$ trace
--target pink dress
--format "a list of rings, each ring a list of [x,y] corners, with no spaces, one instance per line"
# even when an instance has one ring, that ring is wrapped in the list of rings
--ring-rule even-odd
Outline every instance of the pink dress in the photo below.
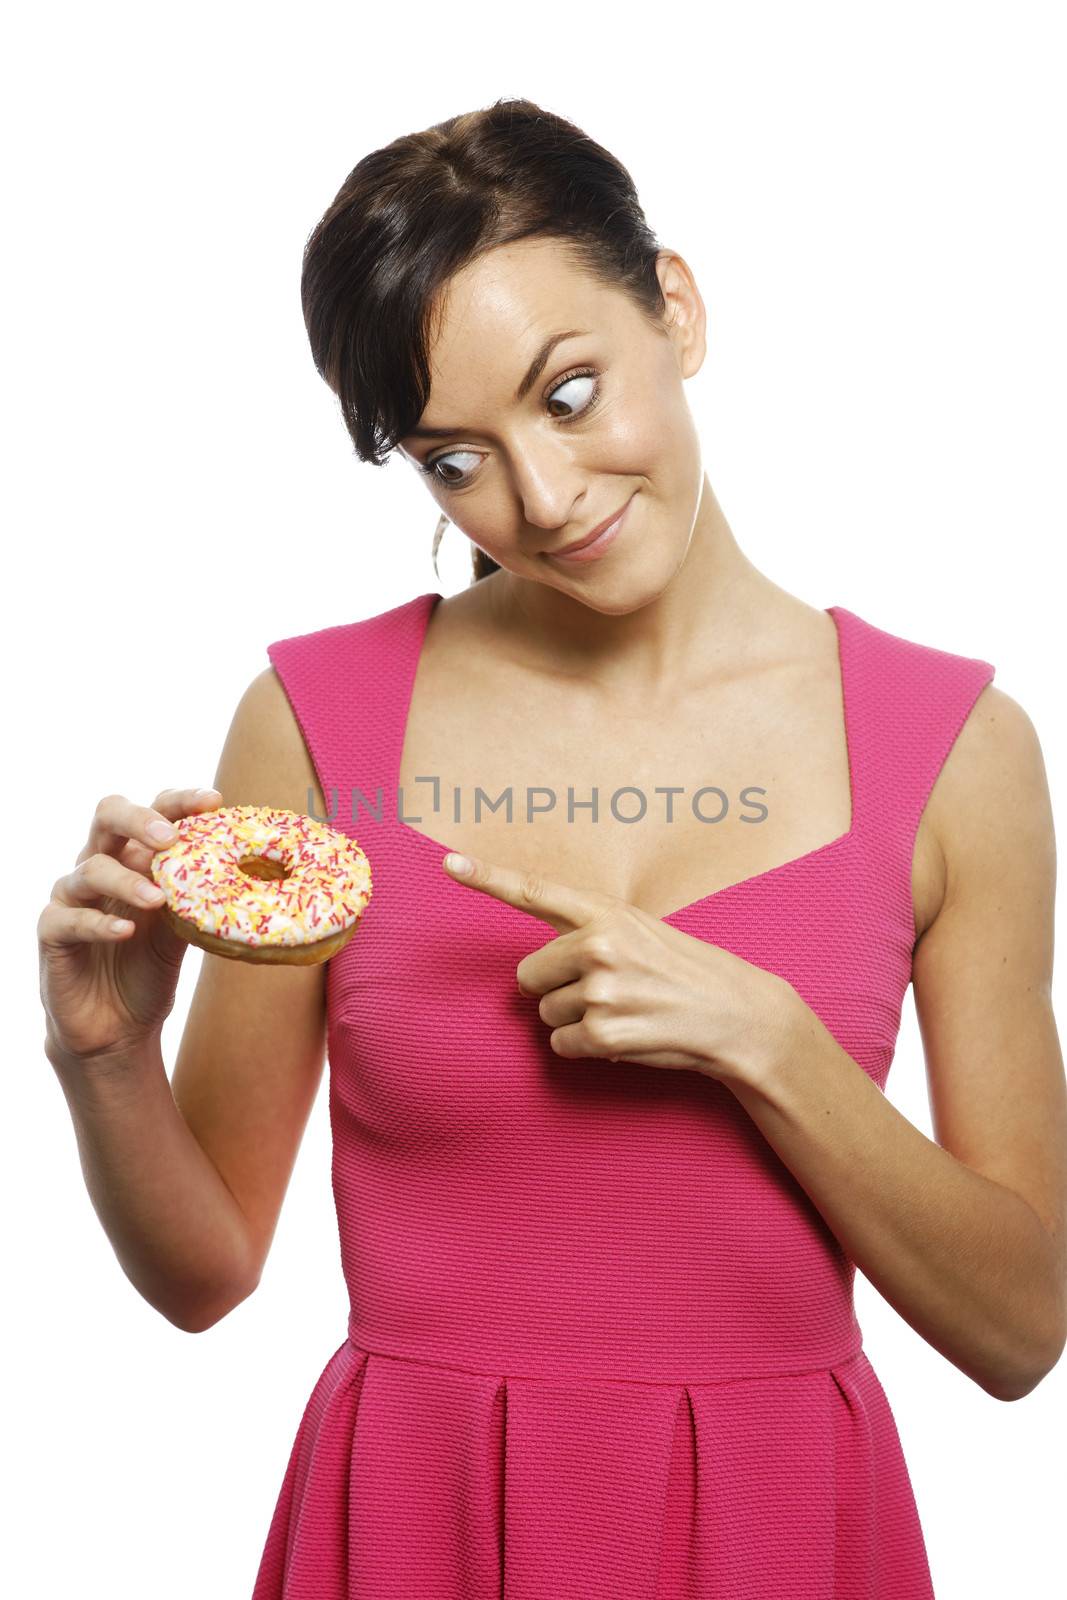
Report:
[[[535,998],[518,993],[517,963],[557,935],[534,915],[452,882],[440,864],[447,850],[400,816],[396,783],[417,659],[437,594],[428,592],[372,618],[278,641],[267,647],[310,750],[334,825],[358,839],[372,862],[374,895],[357,935],[327,967],[330,1108],[340,1252],[351,1308],[346,1337],[316,1382],[297,1432],[266,1541],[252,1600],[877,1600],[926,1600],[933,1594],[923,1534],[893,1414],[864,1348],[852,1301],[855,1268],[801,1186],[727,1087],[699,1073],[555,1055]],[[805,855],[682,906],[663,920],[786,978],[865,1072],[884,1090],[912,968],[912,851],[920,816],[940,769],[994,666],[888,634],[843,607],[830,607],[837,630],[853,802],[849,831]],[[428,784],[404,801],[430,823]]]

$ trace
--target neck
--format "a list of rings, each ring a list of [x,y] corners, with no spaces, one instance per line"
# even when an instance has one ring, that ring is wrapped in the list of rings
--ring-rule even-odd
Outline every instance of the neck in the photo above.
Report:
[[[625,610],[612,610],[610,593],[597,608],[551,585],[525,579],[503,569],[480,582],[495,625],[507,630],[510,648],[520,651],[531,665],[561,677],[579,678],[623,694],[631,687],[645,697],[668,692],[672,686],[703,681],[729,663],[733,669],[765,657],[768,639],[797,603],[756,568],[741,551],[705,475],[697,512],[681,564],[665,586],[645,601],[628,591]]]

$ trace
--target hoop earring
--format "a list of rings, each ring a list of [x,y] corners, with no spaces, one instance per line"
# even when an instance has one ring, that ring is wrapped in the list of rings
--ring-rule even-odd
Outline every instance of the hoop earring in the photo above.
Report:
[[[446,528],[449,524],[450,520],[446,514],[442,513],[437,523],[432,546],[432,561],[436,577],[440,582],[440,576],[437,565],[437,553]]]

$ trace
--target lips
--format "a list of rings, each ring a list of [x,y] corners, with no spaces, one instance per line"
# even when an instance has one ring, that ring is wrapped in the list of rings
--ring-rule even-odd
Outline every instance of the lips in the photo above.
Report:
[[[584,549],[593,544],[615,523],[619,521],[628,509],[633,497],[633,495],[623,506],[613,513],[587,535],[555,551],[545,553],[551,556],[556,557],[569,556]]]

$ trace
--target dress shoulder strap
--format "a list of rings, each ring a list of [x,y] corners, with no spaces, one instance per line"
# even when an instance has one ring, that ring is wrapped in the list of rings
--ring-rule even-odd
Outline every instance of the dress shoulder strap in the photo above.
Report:
[[[308,812],[349,834],[370,834],[391,819],[396,796],[390,793],[399,741],[402,737],[411,678],[428,611],[438,595],[424,594],[369,618],[275,641],[267,645],[267,655],[283,686],[307,746],[326,808],[324,817],[314,796],[309,796]]]
[[[842,607],[834,607],[847,649],[846,691],[855,803],[860,809],[866,852],[884,885],[906,910],[911,933],[911,878],[914,846],[920,820],[935,783],[982,690],[994,679],[995,665],[983,659],[946,651],[889,633]]]

